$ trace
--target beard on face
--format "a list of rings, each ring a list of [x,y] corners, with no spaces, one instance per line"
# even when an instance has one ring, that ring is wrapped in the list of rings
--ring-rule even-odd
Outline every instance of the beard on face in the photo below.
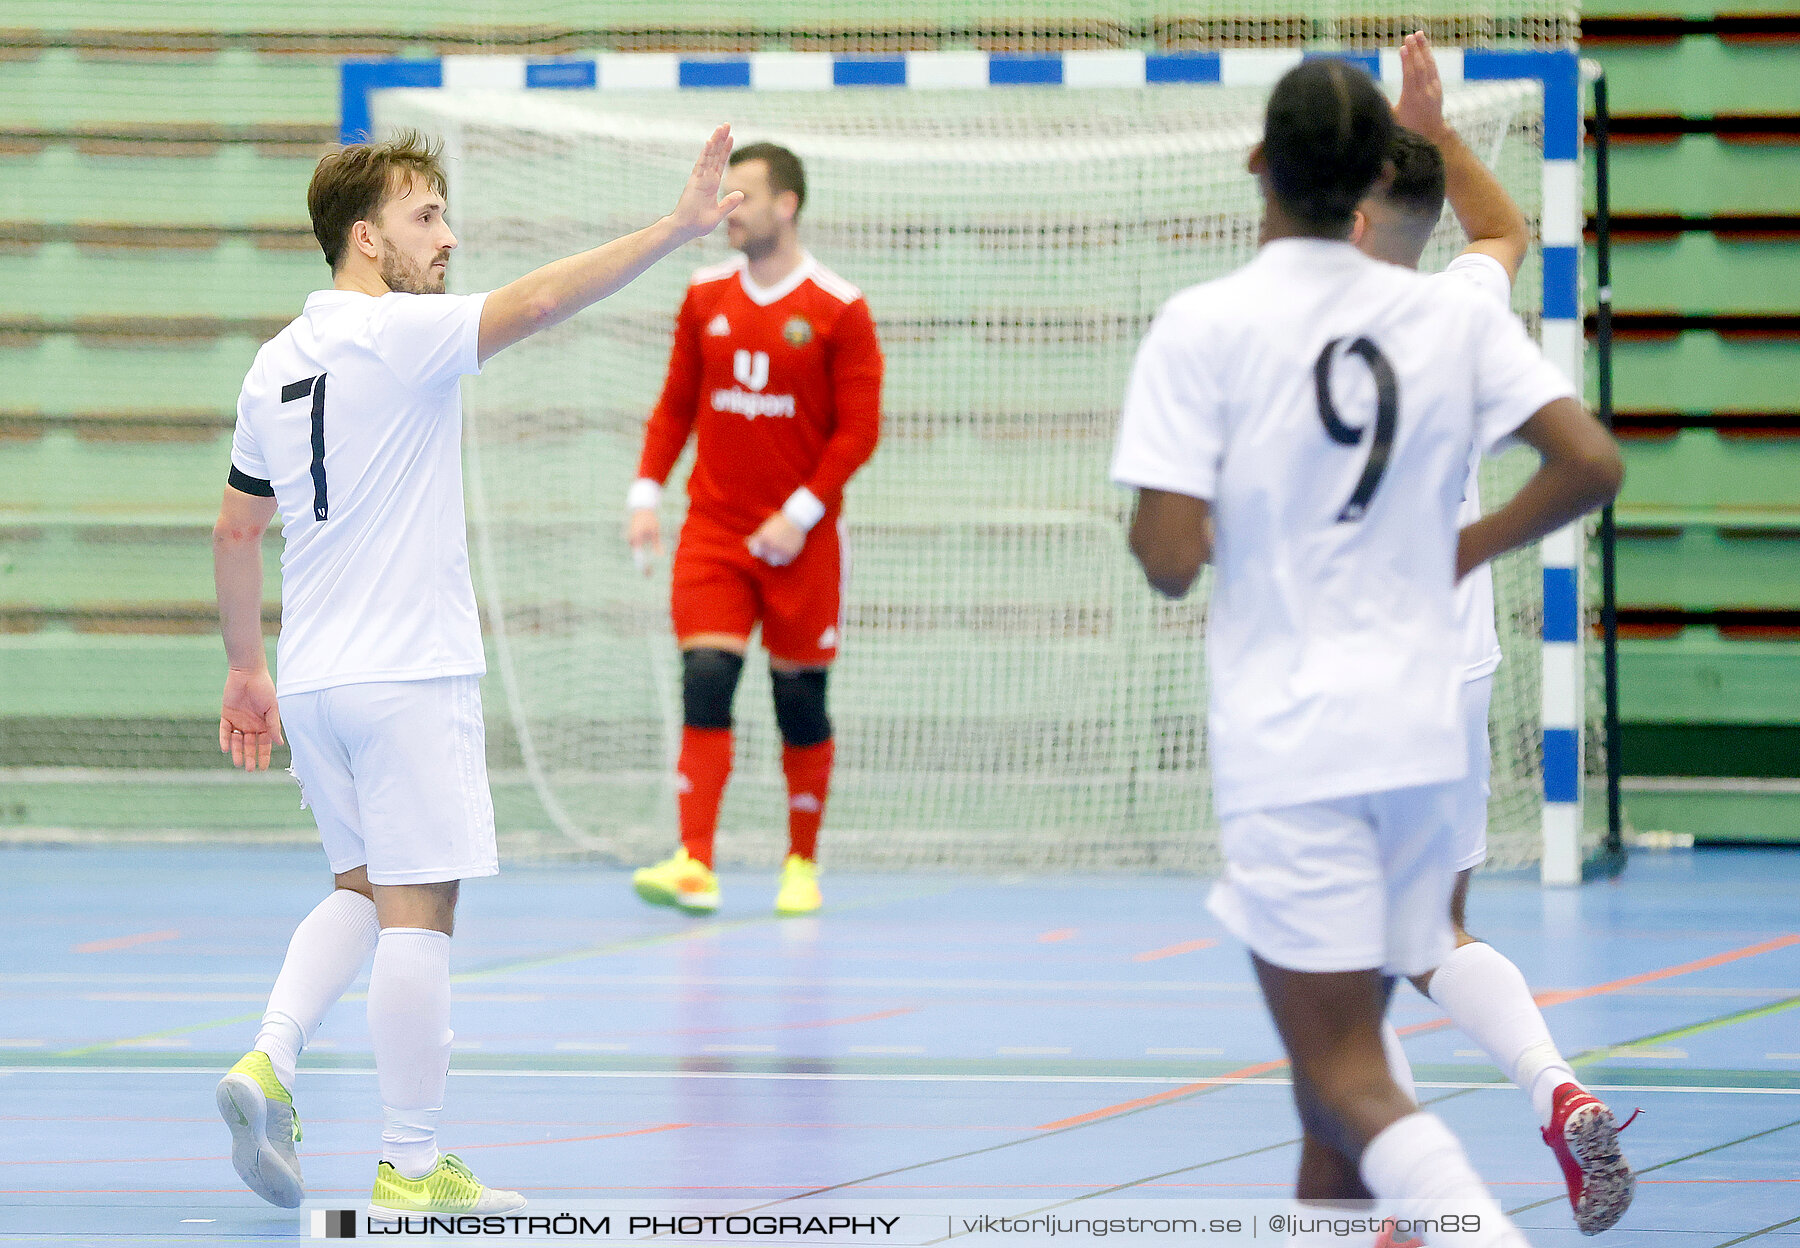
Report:
[[[414,262],[383,236],[383,254],[379,274],[390,291],[417,294],[445,293],[447,270],[438,273],[431,267],[431,263],[419,264]],[[447,260],[448,250],[435,254],[432,261]]]
[[[778,227],[771,227],[759,233],[746,222],[742,227],[742,240],[733,245],[752,262],[772,253],[778,244],[780,235]]]

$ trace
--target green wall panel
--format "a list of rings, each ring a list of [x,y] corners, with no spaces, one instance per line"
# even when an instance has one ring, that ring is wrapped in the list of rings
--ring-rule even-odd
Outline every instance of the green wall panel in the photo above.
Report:
[[[1800,411],[1800,342],[1777,339],[1731,338],[1709,331],[1686,331],[1664,339],[1618,339],[1615,349],[1615,407],[1620,410],[1711,412],[1725,410],[1766,411]],[[1595,401],[1595,373],[1591,351],[1586,376],[1589,401]]]
[[[1791,508],[1800,519],[1800,436],[1761,438],[1729,436],[1712,429],[1687,429],[1670,438],[1627,438],[1623,442],[1627,471],[1619,505],[1635,518],[1650,520],[1650,509],[1689,510],[1704,508]]]
[[[1625,237],[1614,241],[1612,274],[1614,309],[1619,312],[1674,311],[1689,313],[1800,313],[1800,243],[1735,241],[1728,237],[1695,230],[1667,240],[1643,241]],[[1586,290],[1591,301],[1597,288],[1597,250],[1591,245],[1584,250]]]
[[[19,346],[0,340],[0,409],[69,412],[132,410],[234,411],[239,389],[262,341],[246,335],[188,343],[145,341],[83,341],[70,334],[48,334],[27,339]]]
[[[229,466],[231,432],[223,429],[200,442],[87,441],[66,430],[55,430],[39,438],[0,441],[0,479],[9,483],[0,501],[0,516],[12,522],[48,513],[76,513],[95,518],[134,516],[164,522],[209,523],[218,505]]]
[[[30,59],[0,60],[0,115],[10,123],[51,128],[126,122],[210,122],[233,125],[264,123],[336,123],[339,109],[338,60],[330,56],[266,56],[245,48],[188,56],[137,57],[85,55],[72,48],[51,48]]]
[[[1615,143],[1612,148],[1612,207],[1616,213],[1670,213],[1687,215],[1791,213],[1800,202],[1800,144],[1772,145],[1733,144],[1705,134],[1685,136],[1676,141]],[[1586,165],[1591,188],[1593,164],[1590,151]],[[1589,211],[1593,203],[1590,188]]]
[[[1627,825],[1638,831],[1669,831],[1693,835],[1698,843],[1723,844],[1800,844],[1800,793],[1783,790],[1743,790],[1721,789],[1684,791],[1632,790],[1624,795]]]
[[[1743,608],[1790,609],[1800,607],[1800,527],[1784,530],[1745,530],[1733,537],[1705,525],[1690,525],[1668,535],[1647,536],[1630,530],[1628,516],[1621,516],[1617,553],[1618,596],[1622,605],[1646,607],[1676,607],[1688,610]]]
[[[119,605],[205,604],[214,601],[210,527],[175,529],[133,526],[79,526],[57,524],[0,529],[0,607],[32,607],[64,610]],[[272,533],[264,542],[264,602],[279,603],[281,537]]]
[[[1688,628],[1675,638],[1649,639],[1627,638],[1620,641],[1620,686],[1621,720],[1635,723],[1719,723],[1777,725],[1800,724],[1800,641],[1725,639],[1709,628]]]
[[[1606,70],[1610,110],[1617,115],[1641,114],[1687,116],[1709,116],[1734,113],[1788,113],[1800,111],[1800,76],[1796,76],[1796,52],[1792,43],[1733,43],[1708,35],[1691,35],[1670,42],[1600,43],[1583,50]]]
[[[330,283],[330,271],[317,250],[269,250],[256,247],[249,239],[232,239],[207,249],[86,248],[70,243],[49,243],[31,249],[0,253],[0,316],[61,318],[87,316],[182,317],[292,317],[298,313],[308,293]]]
[[[31,154],[0,154],[0,221],[42,223],[103,222],[158,225],[229,226],[308,225],[305,193],[319,153],[291,154],[291,149],[264,151],[247,144],[220,145],[203,154],[188,156],[104,156],[81,153],[74,144],[58,143]],[[322,255],[314,254],[324,272]]]

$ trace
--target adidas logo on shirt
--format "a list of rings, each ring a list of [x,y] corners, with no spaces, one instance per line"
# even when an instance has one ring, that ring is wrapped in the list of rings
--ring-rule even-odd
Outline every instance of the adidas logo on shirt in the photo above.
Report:
[[[719,312],[708,325],[707,332],[708,336],[728,336],[731,331],[729,322],[725,314]]]

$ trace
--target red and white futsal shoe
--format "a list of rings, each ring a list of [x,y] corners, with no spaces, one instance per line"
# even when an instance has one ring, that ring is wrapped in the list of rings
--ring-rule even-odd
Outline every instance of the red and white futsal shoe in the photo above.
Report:
[[[1402,1233],[1397,1230],[1397,1225],[1394,1219],[1388,1219],[1384,1221],[1381,1233],[1377,1238],[1373,1248],[1426,1248],[1423,1239],[1409,1232]]]
[[[1595,1235],[1615,1225],[1632,1203],[1636,1180],[1618,1145],[1619,1127],[1609,1107],[1573,1083],[1564,1083],[1555,1090],[1550,1126],[1542,1130],[1542,1138],[1558,1159],[1566,1182],[1577,1228],[1585,1235]]]

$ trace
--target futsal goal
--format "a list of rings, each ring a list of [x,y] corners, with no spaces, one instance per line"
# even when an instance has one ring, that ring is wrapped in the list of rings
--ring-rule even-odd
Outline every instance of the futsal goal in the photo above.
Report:
[[[739,141],[789,145],[807,164],[804,245],[868,296],[887,359],[883,444],[846,496],[853,569],[832,704],[839,751],[823,849],[830,864],[1207,870],[1219,860],[1208,782],[1204,649],[1210,571],[1180,604],[1150,594],[1123,542],[1130,497],[1106,482],[1108,459],[1129,364],[1149,320],[1171,292],[1242,265],[1256,250],[1260,202],[1245,166],[1271,83],[1300,54],[1262,51],[1162,55],[1111,51],[1030,57],[948,52],[882,58],[782,53],[685,61],[655,54],[534,62],[512,57],[454,58],[392,78],[357,69],[355,102],[375,131],[407,125],[446,137],[457,290],[487,290],[540,263],[635,229],[667,210],[709,128],[729,119]],[[729,255],[722,232],[679,253],[598,307],[497,357],[467,390],[469,492],[478,580],[498,661],[487,698],[506,711],[534,787],[560,838],[624,862],[662,857],[674,839],[673,761],[680,725],[679,660],[669,628],[667,566],[640,577],[622,538],[622,508],[689,271]],[[1590,701],[1580,638],[1580,534],[1571,532],[1495,566],[1503,663],[1493,695],[1492,860],[1566,878],[1581,862],[1580,790],[1601,764],[1582,739]],[[1536,235],[1514,303],[1557,362],[1579,376],[1573,52],[1443,52],[1449,118],[1527,211]],[[752,660],[737,698],[737,766],[721,817],[721,859],[775,862],[785,841],[785,793],[764,665]],[[1483,466],[1483,500],[1495,506],[1530,473],[1531,453],[1517,450]],[[1424,262],[1440,268],[1463,244],[1447,212]],[[671,487],[662,516],[671,533],[686,501]]]

